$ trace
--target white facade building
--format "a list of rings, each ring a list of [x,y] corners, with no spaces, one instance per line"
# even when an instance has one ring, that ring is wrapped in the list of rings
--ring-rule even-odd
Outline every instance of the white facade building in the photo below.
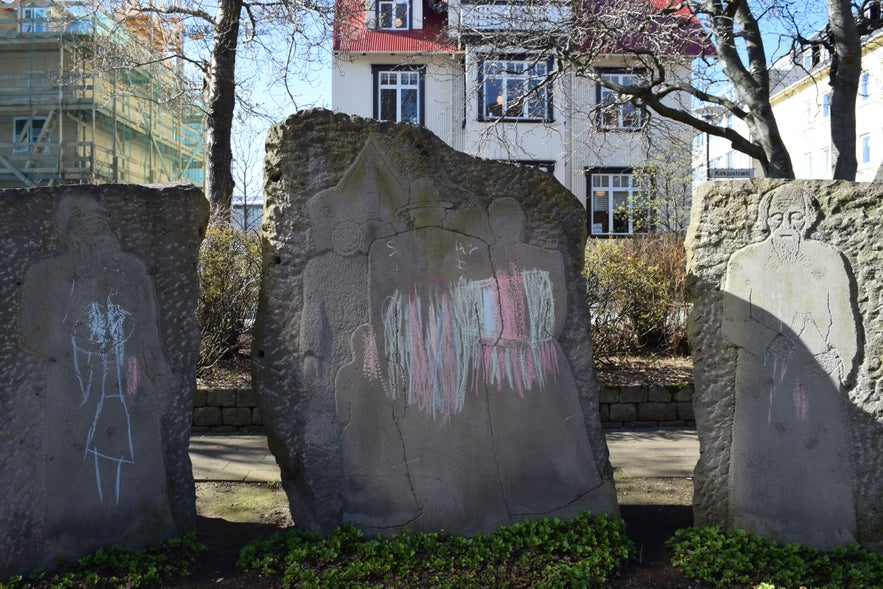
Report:
[[[772,90],[771,103],[782,137],[791,157],[795,177],[799,179],[831,179],[833,174],[833,152],[830,131],[831,120],[829,75],[830,59],[824,52],[807,50],[796,56],[789,56],[779,60],[771,68],[771,78],[777,81]],[[883,42],[883,30],[863,42],[862,71],[856,105],[856,150],[858,167],[855,181],[869,181],[883,179]],[[752,168],[756,177],[764,175],[760,165],[743,153],[734,151],[728,141],[719,137],[708,138],[705,134],[695,134],[693,145],[694,181],[706,180],[706,162],[710,163],[712,178],[743,177],[741,169]],[[748,131],[743,122],[729,115],[733,125],[743,135],[748,136]],[[728,174],[727,169],[732,169],[734,173]]]
[[[556,76],[551,84],[544,83],[555,66],[554,60],[525,49],[503,53],[482,44],[488,33],[558,26],[569,18],[569,3],[552,0],[541,3],[491,3],[467,0],[356,0],[358,9],[346,25],[340,17],[335,37],[332,105],[335,111],[386,120],[407,121],[424,125],[452,147],[479,157],[535,165],[551,173],[587,207],[587,224],[590,234],[598,236],[628,235],[641,229],[642,207],[648,207],[633,173],[648,161],[648,141],[642,113],[630,104],[584,77],[568,74]],[[625,56],[611,55],[592,64],[603,75],[615,76],[625,83],[635,74]],[[689,75],[689,57],[674,57],[683,75]],[[672,156],[689,170],[689,155],[680,150]]]

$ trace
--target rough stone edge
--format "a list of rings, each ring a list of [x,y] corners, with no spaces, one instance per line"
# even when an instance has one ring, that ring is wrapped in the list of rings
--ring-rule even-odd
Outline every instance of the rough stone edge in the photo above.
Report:
[[[720,290],[728,256],[709,262],[696,253],[709,247],[731,252],[761,238],[754,228],[759,200],[756,196],[789,182],[785,180],[754,179],[705,183],[694,193],[690,222],[685,243],[687,254],[687,282],[694,304],[688,323],[688,334],[693,352],[696,389],[693,402],[700,447],[700,458],[694,473],[694,525],[718,524],[727,527],[729,522],[729,450],[732,433],[735,400],[733,386],[737,350],[728,348],[719,333],[722,316]],[[867,285],[883,280],[875,275],[881,254],[871,268],[864,267],[869,257],[857,244],[871,242],[875,236],[879,244],[879,221],[883,216],[883,184],[799,180],[813,195],[819,207],[819,220],[810,231],[810,236],[835,246],[847,257],[852,268],[852,281],[864,332],[862,361],[849,396],[849,417],[853,434],[851,458],[856,469],[856,500],[859,540],[864,546],[877,552],[883,552],[883,480],[877,474],[883,471],[883,349],[883,318],[869,297]],[[734,221],[721,214],[728,206],[739,206],[748,213]]]
[[[285,219],[277,204],[279,194],[304,202],[315,193],[338,183],[369,136],[380,135],[395,140],[405,139],[415,150],[441,149],[444,159],[466,162],[480,159],[455,151],[426,129],[412,125],[370,120],[320,109],[297,113],[274,126],[268,134],[264,192],[265,196],[263,226],[271,230],[263,236],[262,285],[254,334],[252,378],[258,397],[258,406],[268,434],[268,444],[282,471],[283,485],[289,494],[292,515],[299,525],[331,531],[338,521],[310,521],[311,509],[302,507],[322,501],[338,503],[340,499],[299,495],[284,473],[298,469],[300,443],[296,433],[303,428],[304,414],[295,410],[296,419],[284,422],[266,410],[276,404],[298,405],[290,392],[301,390],[297,376],[286,378],[286,363],[299,354],[297,340],[303,296],[302,277],[276,268],[290,266],[305,268],[308,243],[308,227]],[[559,249],[565,257],[564,264],[569,278],[579,280],[583,264],[585,236],[584,209],[574,197],[562,187],[553,191],[560,196],[551,200],[538,196],[550,191],[547,177],[534,168],[481,159],[486,165],[507,166],[510,173],[529,177],[528,183],[538,187],[534,202],[524,208],[531,225],[531,243]],[[593,376],[591,342],[579,347],[574,344],[589,330],[588,309],[579,289],[569,289],[568,319],[559,341],[577,382],[584,419],[601,476],[615,505],[612,469],[598,411],[598,385]],[[566,194],[574,213],[559,223],[565,230],[542,230],[541,218],[554,214]],[[290,336],[280,349],[269,349],[273,343],[264,324],[275,321],[287,326]],[[283,303],[267,298],[267,281],[288,285],[291,297]],[[272,160],[269,153],[285,153],[284,144],[297,141],[310,147],[293,157]],[[370,132],[354,133],[351,121],[370,128]],[[291,232],[291,239],[282,239],[275,230],[284,227]],[[303,173],[306,168],[312,171],[312,181],[308,182]],[[307,143],[304,138],[314,135],[317,140]],[[496,196],[489,194],[485,206]],[[569,242],[578,247],[560,247]],[[329,142],[329,137],[336,137],[336,143]],[[457,185],[469,183],[461,178]]]

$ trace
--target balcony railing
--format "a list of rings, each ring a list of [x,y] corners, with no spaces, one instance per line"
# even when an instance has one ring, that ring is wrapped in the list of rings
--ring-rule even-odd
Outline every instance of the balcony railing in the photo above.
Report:
[[[507,2],[486,3],[460,2],[460,32],[509,32],[552,31],[565,27],[570,20],[572,14],[569,2],[560,0],[545,2],[532,1],[520,2],[511,0]]]

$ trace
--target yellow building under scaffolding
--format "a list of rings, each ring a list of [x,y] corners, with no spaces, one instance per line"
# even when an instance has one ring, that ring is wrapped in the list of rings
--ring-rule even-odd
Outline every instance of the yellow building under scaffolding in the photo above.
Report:
[[[33,1],[0,3],[0,188],[78,183],[128,182],[137,184],[182,181],[203,185],[203,114],[191,93],[187,93],[180,64],[171,55],[181,42],[180,31],[172,30],[143,15],[136,18],[114,17],[98,12],[88,3]]]

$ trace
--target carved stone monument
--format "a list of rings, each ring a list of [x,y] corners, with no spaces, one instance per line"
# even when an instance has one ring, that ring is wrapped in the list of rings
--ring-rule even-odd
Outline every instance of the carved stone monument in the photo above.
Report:
[[[8,327],[0,333],[2,380],[0,395],[0,558],[0,577],[40,566],[51,566],[58,556],[76,557],[103,545],[118,544],[141,547],[182,534],[195,527],[195,501],[188,446],[199,337],[194,317],[198,284],[193,269],[207,219],[207,204],[201,192],[189,186],[105,186],[0,191],[0,215],[3,227],[2,323]]]
[[[263,286],[254,340],[254,376],[261,410],[296,524],[327,531],[348,521],[369,532],[391,533],[403,528],[471,534],[532,517],[618,511],[597,406],[597,389],[591,373],[591,346],[580,271],[585,212],[572,195],[538,169],[478,160],[452,150],[425,129],[313,111],[293,116],[272,130],[268,142],[265,227],[268,233]]]
[[[883,327],[879,311],[883,302],[883,242],[878,227],[883,214],[880,186],[840,182],[754,181],[707,183],[694,198],[693,216],[687,238],[689,284],[696,298],[690,329],[696,380],[695,413],[702,451],[696,471],[695,523],[738,528],[781,542],[800,542],[824,549],[857,541],[877,551],[883,547],[883,484],[879,476],[883,463],[883,365]]]

